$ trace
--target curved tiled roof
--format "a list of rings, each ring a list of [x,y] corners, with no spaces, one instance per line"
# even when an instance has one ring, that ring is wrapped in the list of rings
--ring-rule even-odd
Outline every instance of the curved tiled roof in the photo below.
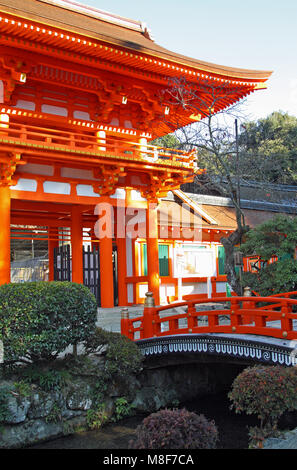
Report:
[[[65,32],[71,32],[129,50],[164,60],[186,67],[198,70],[215,76],[246,81],[263,82],[267,80],[272,72],[228,67],[199,60],[175,53],[153,42],[148,31],[141,22],[128,19],[79,4],[73,0],[12,0],[0,0],[0,11],[53,27],[61,29]]]

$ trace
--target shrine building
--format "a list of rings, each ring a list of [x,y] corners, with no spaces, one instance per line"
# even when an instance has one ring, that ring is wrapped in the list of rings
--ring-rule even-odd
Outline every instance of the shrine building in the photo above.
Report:
[[[29,243],[34,257],[34,246],[46,246],[45,271],[47,280],[66,280],[89,285],[102,308],[131,305],[143,301],[145,291],[152,290],[157,305],[165,297],[172,300],[178,298],[178,258],[183,244],[183,257],[188,260],[188,272],[183,271],[182,280],[190,286],[195,282],[219,280],[220,237],[231,229],[226,221],[217,222],[216,216],[188,197],[180,188],[181,184],[193,181],[195,174],[201,171],[195,152],[161,148],[149,142],[208,116],[212,93],[215,89],[218,96],[213,113],[221,111],[257,90],[263,89],[271,72],[239,69],[204,62],[175,53],[156,44],[144,24],[68,0],[0,0],[0,284],[24,280],[11,277],[13,263],[23,269],[18,249],[21,243]],[[195,114],[192,107],[172,105],[171,91],[175,79],[185,79],[203,98],[206,107]],[[190,238],[184,230],[175,230],[182,218],[191,234]],[[198,252],[203,270],[190,264]],[[208,272],[210,259],[214,269]]]

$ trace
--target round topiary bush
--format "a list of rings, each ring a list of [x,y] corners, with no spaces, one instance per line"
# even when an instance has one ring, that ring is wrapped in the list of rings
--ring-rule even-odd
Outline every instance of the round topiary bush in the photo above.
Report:
[[[96,299],[87,287],[79,284],[68,282],[28,282],[19,284],[8,284],[0,286],[0,338],[3,342],[4,348],[4,363],[21,362],[31,362],[54,359],[69,346],[84,341],[94,331],[97,312]]]
[[[218,431],[213,421],[207,420],[205,416],[196,414],[185,409],[176,409],[172,410],[166,409],[150,415],[144,419],[141,425],[136,428],[136,440],[130,442],[129,447],[132,449],[212,449],[216,447],[216,443],[218,439]]]
[[[250,435],[252,442],[252,446],[259,441],[271,435],[276,431],[279,418],[287,411],[292,411],[297,409],[297,371],[296,367],[292,367],[288,368],[280,366],[255,366],[244,369],[234,380],[231,391],[228,395],[232,403],[231,408],[234,408],[236,413],[244,412],[249,415],[254,413],[260,421],[260,427],[250,428]]]

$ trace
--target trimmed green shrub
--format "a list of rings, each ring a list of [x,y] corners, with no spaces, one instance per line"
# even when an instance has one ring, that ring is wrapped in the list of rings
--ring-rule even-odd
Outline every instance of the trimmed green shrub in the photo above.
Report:
[[[4,363],[46,361],[54,359],[69,346],[83,341],[91,335],[95,328],[97,309],[96,299],[87,287],[79,284],[68,282],[27,282],[20,284],[8,284],[0,286],[0,315],[1,319],[0,336],[4,345]]]
[[[109,332],[100,328],[96,328],[96,330],[85,340],[84,345],[87,354],[94,353],[102,353],[105,357],[105,370],[106,378],[119,377],[125,378],[130,374],[141,372],[143,357],[139,349],[136,344],[125,336],[118,333]]]
[[[136,440],[129,443],[129,448],[134,449],[212,449],[216,447],[216,443],[218,439],[218,431],[213,421],[208,421],[205,416],[196,414],[185,409],[178,409],[172,410],[166,409],[150,415],[144,419],[141,425],[136,428]]]
[[[286,215],[278,215],[264,222],[248,232],[245,236],[245,241],[241,244],[240,249],[245,255],[259,255],[263,263],[259,272],[249,272],[243,273],[242,282],[243,286],[249,286],[253,290],[264,296],[297,290],[297,261],[294,256],[297,242],[297,222],[296,218]],[[273,257],[277,257],[278,261],[271,264],[266,263]]]
[[[295,367],[287,368],[279,366],[257,366],[244,369],[234,380],[231,391],[228,395],[232,402],[231,409],[234,408],[236,413],[244,412],[249,415],[255,414],[260,421],[260,427],[250,428],[250,437],[254,446],[256,440],[260,441],[276,432],[279,418],[287,411],[292,411],[297,409],[297,370]]]
[[[267,264],[260,270],[256,273],[248,272],[243,273],[242,282],[244,286],[248,286],[262,296],[267,296],[286,292],[297,291],[297,261],[294,259],[288,259],[280,261],[271,264]]]

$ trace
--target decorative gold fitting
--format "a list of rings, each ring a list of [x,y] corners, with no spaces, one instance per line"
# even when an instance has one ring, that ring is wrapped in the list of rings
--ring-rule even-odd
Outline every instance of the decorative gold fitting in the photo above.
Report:
[[[232,329],[233,333],[234,332],[236,331],[236,327],[233,326]]]
[[[235,311],[233,310],[232,309],[231,314],[235,314]]]
[[[187,330],[190,332],[188,333],[192,333],[192,329]]]
[[[286,315],[284,312],[282,315],[283,319]]]
[[[123,308],[121,311],[121,319],[129,319],[129,312],[128,308]]]
[[[284,331],[282,334],[285,339],[288,335],[287,331]]]
[[[152,320],[152,324],[155,324],[155,320]]]
[[[147,307],[155,307],[155,303],[154,299],[153,294],[152,292],[147,292],[145,295],[145,299],[144,306]]]

